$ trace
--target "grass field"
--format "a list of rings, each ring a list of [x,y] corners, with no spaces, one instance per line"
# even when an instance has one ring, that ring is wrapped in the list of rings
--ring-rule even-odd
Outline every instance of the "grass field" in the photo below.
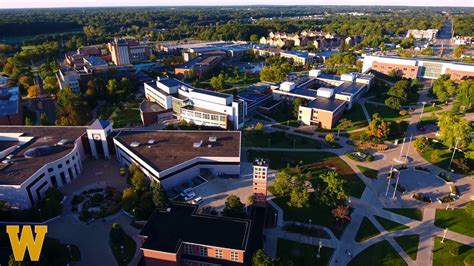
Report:
[[[376,179],[378,174],[378,171],[374,169],[369,168],[361,165],[357,165],[357,168],[367,177],[372,179]]]
[[[438,209],[436,212],[435,221],[435,225],[441,228],[449,228],[449,231],[453,231],[467,236],[474,237],[474,217],[467,212],[463,209],[456,209],[452,210]]]
[[[316,140],[295,135],[285,134],[284,132],[262,133],[258,133],[246,131],[243,131],[242,142],[242,146],[249,147],[261,147],[284,148],[321,148],[321,141]]]
[[[408,229],[409,227],[407,226],[382,217],[378,216],[374,216],[379,223],[388,231],[390,232],[400,230]]]
[[[120,244],[116,243],[117,244],[111,243],[110,245],[113,253],[118,265],[128,265],[133,258],[135,254],[136,248],[136,244],[134,240],[128,235],[124,233],[124,239],[120,246]],[[121,245],[125,246],[124,247],[122,253]]]
[[[350,110],[346,110],[341,118],[342,119],[347,119],[352,121],[353,123],[352,127],[351,127],[345,130],[349,131],[365,127],[369,124],[368,123],[364,114],[361,104],[354,104]]]
[[[317,258],[316,256],[318,252],[318,245],[310,245],[288,240],[279,238],[277,244],[277,256],[282,264],[280,265],[328,265],[333,249],[325,247],[321,248],[320,257],[321,258]]]
[[[364,217],[362,221],[356,236],[355,239],[358,242],[362,242],[376,236],[381,233],[379,231],[367,217]]]
[[[411,235],[406,235],[395,237],[394,238],[394,239],[404,250],[413,260],[416,260],[418,250],[419,240],[420,238],[418,234],[415,234]]]
[[[444,243],[441,243],[442,237],[435,237],[434,241],[435,241],[434,245],[433,258],[433,266],[446,266],[469,265],[473,264],[464,264],[464,261],[467,256],[473,256],[474,248],[448,239],[445,239]],[[453,250],[457,248],[459,255],[453,255]]]
[[[372,245],[360,253],[353,259],[349,262],[348,266],[366,266],[370,265],[385,266],[400,266],[407,265],[405,261],[401,257],[390,244],[387,240],[383,240]]]
[[[397,121],[405,119],[410,117],[412,115],[406,114],[408,115],[402,116],[400,115],[398,110],[394,110],[390,108],[385,106],[372,104],[366,103],[365,105],[371,117],[375,113],[379,113],[379,115],[387,121]]]
[[[423,217],[423,213],[420,209],[412,208],[386,208],[385,210],[401,215],[415,220],[422,221]]]

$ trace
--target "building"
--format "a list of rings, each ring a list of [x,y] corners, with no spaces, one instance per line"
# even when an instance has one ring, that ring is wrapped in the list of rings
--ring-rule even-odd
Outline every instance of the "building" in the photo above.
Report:
[[[92,73],[86,71],[82,69],[76,69],[62,68],[55,74],[58,81],[59,87],[62,91],[66,86],[70,88],[73,92],[77,93],[81,93],[81,88],[86,88],[87,82],[92,79]]]
[[[259,158],[254,160],[253,167],[253,195],[254,205],[261,206],[266,206],[267,202],[268,177],[269,163],[269,159]]]
[[[364,93],[370,89],[374,76],[372,75],[357,73],[346,74],[339,76],[322,74],[320,70],[311,70],[308,75],[299,75],[288,80],[273,88],[273,99],[283,101],[292,101],[296,98],[304,99],[306,103],[300,106],[298,118],[304,125],[313,125],[327,129],[331,129],[335,125],[346,109],[351,109],[354,103],[356,103]]]
[[[428,60],[421,58],[404,58],[394,57],[372,56],[365,56],[362,71],[364,73],[371,71],[373,71],[387,75],[396,70],[400,76],[413,79],[417,78],[432,79],[436,79],[443,74],[450,74],[452,80],[462,80],[470,77],[474,77],[474,64],[470,64],[457,62]]]
[[[175,68],[174,70],[174,74],[177,75],[183,75],[189,72],[193,72],[193,71],[199,75],[199,76],[212,69],[218,65],[224,58],[224,56],[222,55],[213,55],[205,56],[207,55],[203,55],[194,58]]]
[[[84,71],[88,73],[90,73],[100,71],[107,71],[108,69],[108,65],[106,61],[100,57],[96,56],[86,56],[88,57],[84,57]]]
[[[28,208],[38,203],[42,198],[46,190],[51,187],[61,187],[79,176],[82,171],[85,154],[84,140],[87,127],[27,126],[0,126],[0,191],[1,199],[19,208]]]
[[[407,31],[406,38],[409,38],[410,36],[414,36],[412,37],[419,40],[428,40],[430,41],[436,38],[438,31],[437,29],[431,29],[423,30],[411,29]]]
[[[302,65],[310,64],[314,62],[315,55],[314,54],[303,51],[290,50],[288,51],[284,51],[280,52],[280,57],[292,60],[295,64]]]
[[[165,77],[160,77],[155,81],[144,84],[146,100],[157,104],[164,110],[172,110],[176,117],[198,125],[213,127],[240,129],[243,125],[246,114],[246,103],[242,100],[234,99],[233,95],[204,89],[195,88],[176,79],[172,79]]]
[[[215,176],[230,175],[240,175],[240,157],[241,133],[237,131],[128,131],[120,131],[113,139],[115,150],[117,160],[124,166],[128,166],[133,163],[138,165],[149,178],[158,182],[162,185],[165,190],[169,190],[179,185],[188,183],[192,178],[206,174],[211,174]]]
[[[108,48],[111,53],[113,63],[118,66],[123,65],[127,65],[138,62],[148,60],[151,54],[151,49],[147,45],[143,45],[138,42],[134,40],[130,40],[115,38],[113,42],[108,43]]]
[[[471,45],[473,41],[473,37],[467,36],[456,36],[453,38],[455,46],[456,45]]]
[[[22,111],[21,96],[20,92],[19,87],[12,87],[10,88],[0,88],[0,125],[23,125]]]
[[[93,46],[86,46],[84,47],[78,48],[77,51],[73,52],[69,52],[65,54],[65,62],[71,67],[77,69],[83,69],[84,65],[84,58],[87,57],[92,56],[97,57],[101,57],[102,55],[100,48]]]
[[[147,265],[250,265],[253,252],[253,241],[257,241],[258,237],[255,231],[256,224],[253,220],[197,214],[198,206],[180,203],[172,203],[165,209],[158,209],[154,211],[139,235],[143,240],[142,250],[146,266]]]

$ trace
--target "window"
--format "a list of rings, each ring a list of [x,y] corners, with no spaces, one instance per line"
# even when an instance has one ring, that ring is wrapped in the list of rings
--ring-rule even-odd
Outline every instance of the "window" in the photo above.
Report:
[[[185,249],[184,253],[189,254],[193,254],[193,246],[191,245],[186,244],[184,247],[185,247]]]
[[[235,251],[232,251],[231,254],[231,260],[234,261],[238,261],[239,259],[239,253]]]
[[[200,256],[204,256],[207,257],[208,255],[208,248],[206,247],[200,247]]]
[[[59,169],[62,168],[62,164],[59,164],[58,167]]]
[[[53,168],[48,168],[48,172],[53,172]]]
[[[218,258],[223,258],[223,251],[220,249],[216,249],[215,252],[215,257]]]
[[[67,159],[66,164],[70,164],[70,161],[68,160]]]

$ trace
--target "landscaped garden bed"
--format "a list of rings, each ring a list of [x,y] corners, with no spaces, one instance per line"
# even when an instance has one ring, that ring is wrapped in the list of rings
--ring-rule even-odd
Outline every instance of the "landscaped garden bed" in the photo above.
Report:
[[[367,150],[361,149],[354,149],[353,151],[346,153],[346,156],[351,159],[355,161],[362,162],[372,162],[374,158]]]
[[[117,212],[121,209],[120,203],[122,194],[113,187],[108,187],[104,188],[96,188],[85,191],[79,194],[74,196],[72,200],[73,207],[73,211],[79,213],[79,219],[86,222],[97,219],[103,218]]]
[[[426,196],[421,193],[416,193],[412,195],[413,200],[414,199],[428,203],[431,203],[431,199],[430,198]]]

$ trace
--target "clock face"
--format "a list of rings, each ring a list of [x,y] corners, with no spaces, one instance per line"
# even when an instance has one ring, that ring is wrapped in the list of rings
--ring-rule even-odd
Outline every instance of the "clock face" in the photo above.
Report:
[[[101,140],[101,135],[99,134],[93,134],[92,136],[94,140]]]

